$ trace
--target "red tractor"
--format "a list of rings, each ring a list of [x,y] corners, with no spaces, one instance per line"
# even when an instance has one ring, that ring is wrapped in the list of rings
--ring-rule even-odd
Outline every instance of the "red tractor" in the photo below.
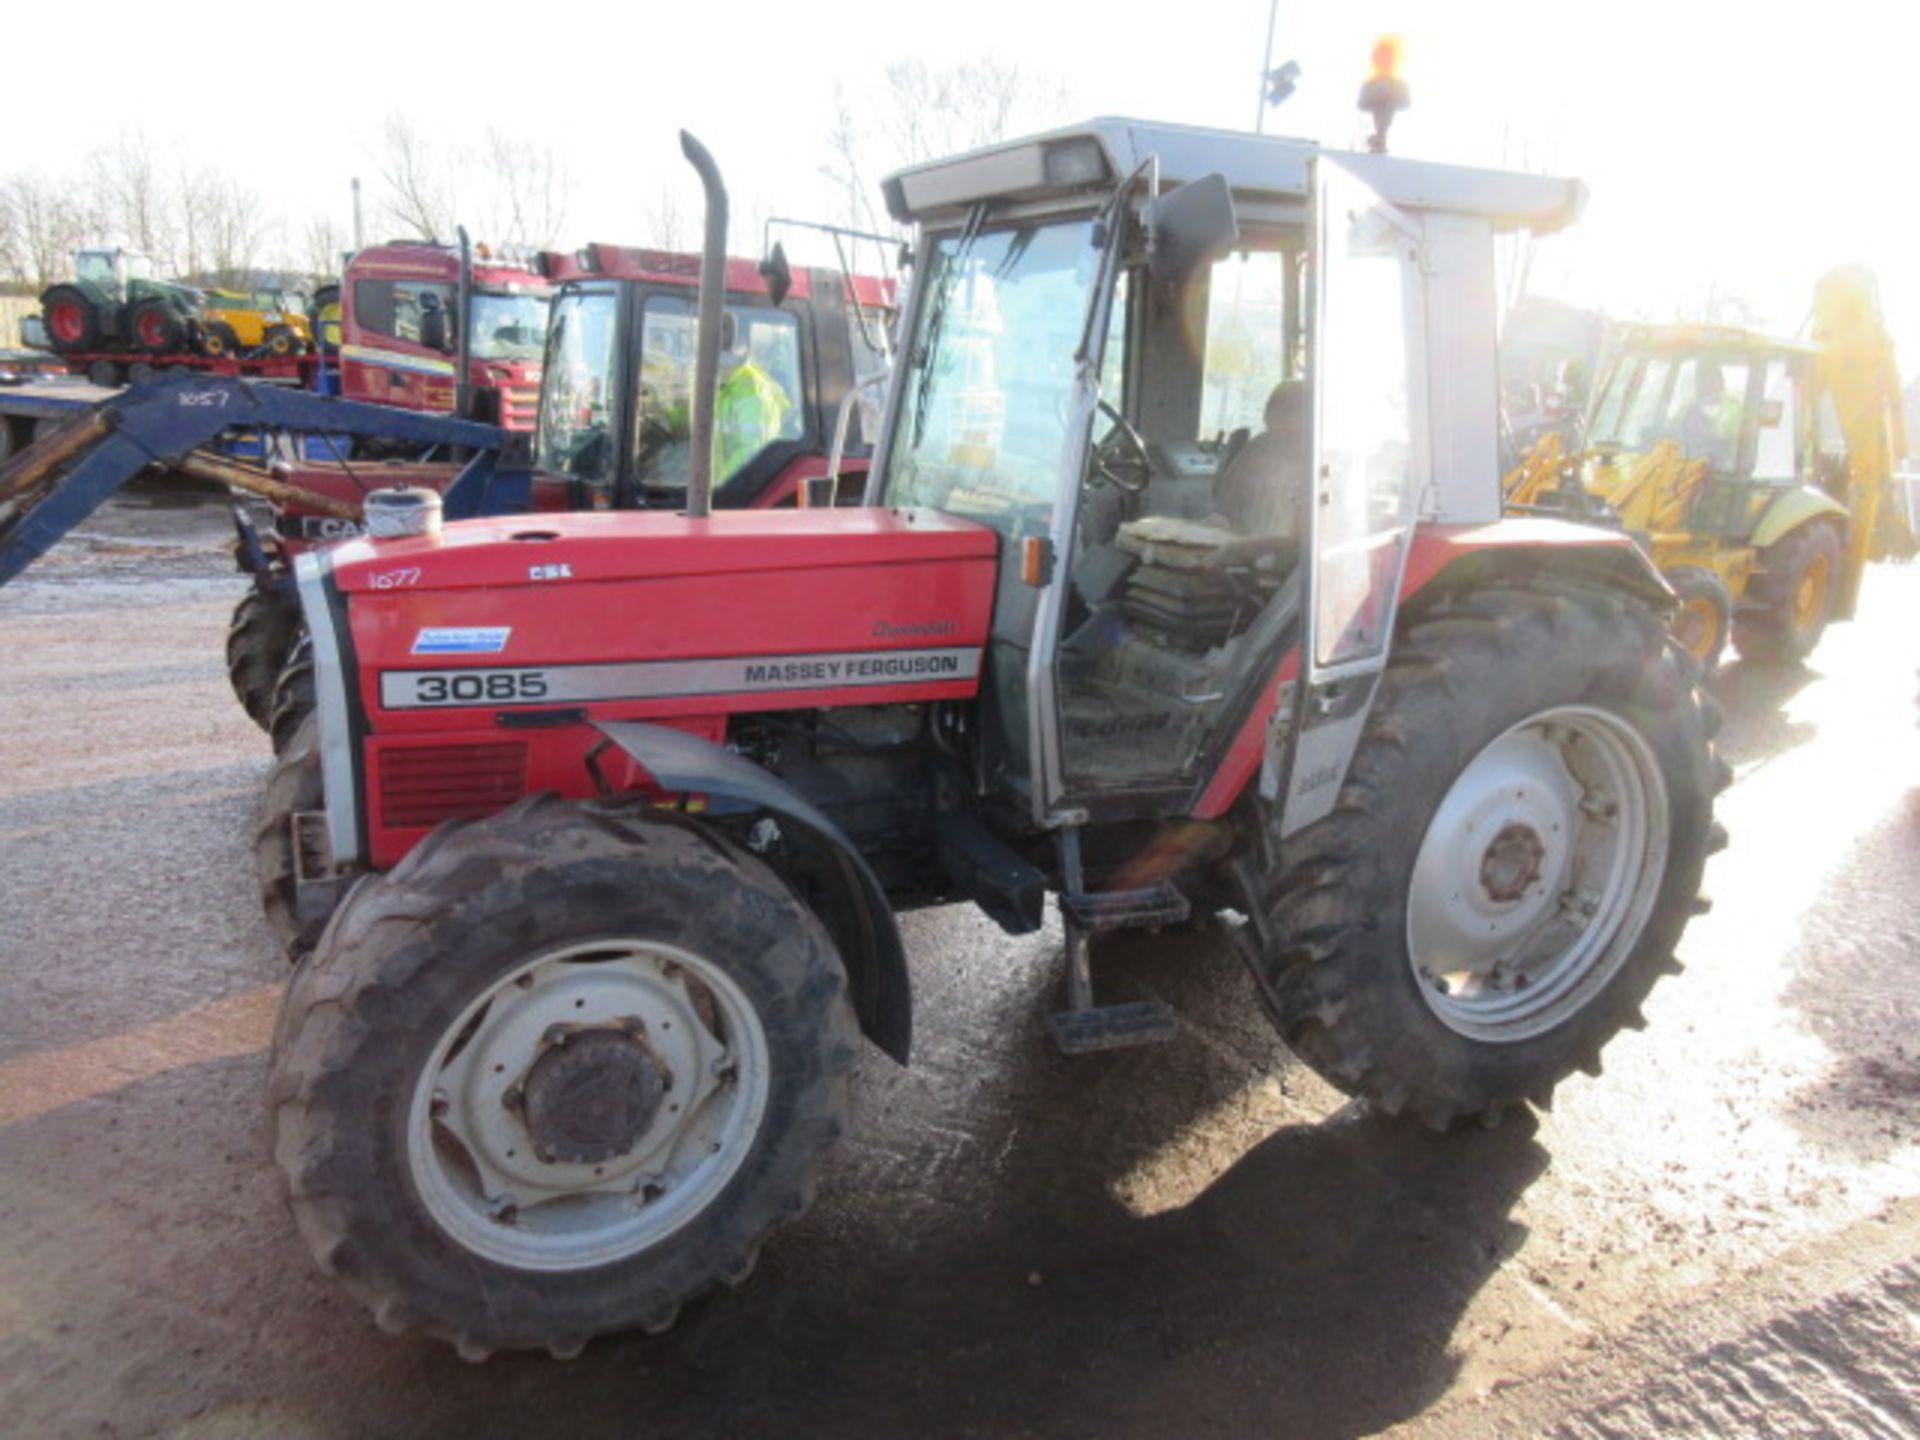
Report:
[[[298,585],[314,639],[319,711],[274,782],[308,787],[288,811],[291,903],[330,921],[289,987],[274,1046],[269,1107],[295,1218],[318,1258],[392,1330],[443,1337],[471,1357],[517,1346],[570,1355],[603,1331],[666,1328],[705,1289],[743,1283],[770,1231],[805,1208],[842,1128],[862,1039],[905,1064],[913,1019],[897,911],[970,899],[1013,934],[1035,931],[1053,892],[1065,930],[1065,1002],[1049,1025],[1068,1053],[1170,1038],[1175,1020],[1156,1003],[1101,1004],[1090,942],[1107,931],[1223,914],[1279,1033],[1334,1086],[1440,1129],[1545,1099],[1627,1025],[1673,957],[1715,842],[1715,714],[1664,626],[1672,594],[1624,534],[1500,515],[1494,237],[1567,223],[1582,203],[1577,182],[1319,150],[1299,142],[1110,119],[915,167],[886,182],[893,215],[919,231],[903,349],[863,507],[709,514],[706,451],[721,325],[717,249],[704,292],[686,510],[472,520],[403,541],[359,541],[301,560]]]

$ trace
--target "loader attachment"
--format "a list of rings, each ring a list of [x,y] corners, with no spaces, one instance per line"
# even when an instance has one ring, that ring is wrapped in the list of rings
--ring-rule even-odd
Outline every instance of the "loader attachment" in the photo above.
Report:
[[[424,445],[464,446],[475,453],[448,493],[449,512],[462,513],[490,485],[506,434],[497,427],[328,397],[256,381],[199,375],[155,380],[105,402],[34,444],[0,467],[0,586],[12,580],[123,486],[151,466],[171,468],[280,499],[297,499],[327,514],[338,503],[305,494],[234,463],[195,452],[230,428],[355,436]]]

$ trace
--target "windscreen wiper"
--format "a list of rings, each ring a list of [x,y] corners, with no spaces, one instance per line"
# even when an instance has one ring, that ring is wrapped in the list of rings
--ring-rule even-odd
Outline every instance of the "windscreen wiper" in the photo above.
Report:
[[[969,255],[983,228],[990,202],[981,201],[972,208],[957,244],[938,278],[936,291],[930,300],[923,332],[913,358],[919,372],[915,389],[913,444],[916,449],[923,437],[933,373],[929,362],[935,351],[960,268]]]

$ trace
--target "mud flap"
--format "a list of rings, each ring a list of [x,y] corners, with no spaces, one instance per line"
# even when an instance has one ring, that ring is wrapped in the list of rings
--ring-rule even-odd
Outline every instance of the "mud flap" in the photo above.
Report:
[[[911,993],[903,946],[892,909],[877,877],[843,831],[788,784],[748,759],[690,734],[657,725],[633,722],[602,722],[595,728],[644,768],[663,791],[706,796],[708,813],[715,816],[768,811],[783,828],[790,863],[777,867],[815,911],[833,937],[847,969],[851,996],[864,1033],[884,1052],[903,1065],[908,1062],[911,1039]]]

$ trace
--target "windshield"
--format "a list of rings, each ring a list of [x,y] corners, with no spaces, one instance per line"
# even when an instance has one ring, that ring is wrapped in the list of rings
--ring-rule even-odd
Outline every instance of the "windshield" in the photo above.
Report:
[[[564,291],[552,304],[552,328],[546,355],[535,463],[542,471],[564,475],[604,487],[612,482],[613,380],[618,297],[612,289]]]
[[[82,251],[75,256],[75,271],[78,281],[109,285],[115,282],[114,258],[112,252],[92,251]]]
[[[1069,436],[1075,357],[1100,256],[1093,243],[1091,219],[1079,219],[964,236],[951,234],[934,244],[912,341],[906,349],[886,487],[886,503],[944,508],[1012,531],[1022,514],[1051,505]]]
[[[1715,470],[1733,470],[1737,461],[1749,376],[1746,360],[1732,353],[1669,351],[1658,354],[1628,353],[1613,369],[1604,390],[1596,402],[1588,436],[1589,445],[1609,446],[1640,453],[1663,441],[1674,441],[1688,458],[1703,459]]]
[[[472,297],[472,330],[469,353],[476,359],[502,361],[530,361],[539,359],[545,347],[548,321],[548,301],[540,296],[499,294],[476,291]]]

